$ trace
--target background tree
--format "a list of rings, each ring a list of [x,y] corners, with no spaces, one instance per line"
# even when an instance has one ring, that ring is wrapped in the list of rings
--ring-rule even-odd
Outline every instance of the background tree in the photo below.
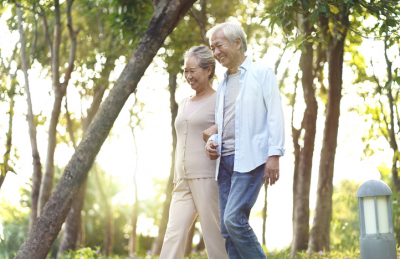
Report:
[[[29,133],[31,145],[33,161],[32,189],[31,202],[31,211],[28,230],[30,231],[37,217],[38,203],[42,171],[39,152],[38,151],[36,135],[36,127],[34,119],[31,97],[30,90],[28,74],[28,69],[35,59],[36,50],[37,32],[37,21],[35,18],[35,35],[33,41],[30,53],[32,57],[30,63],[29,61],[26,52],[25,32],[22,24],[23,20],[22,15],[22,10],[21,6],[17,6],[18,24],[18,28],[20,36],[20,40],[21,64],[24,75],[25,83],[24,89],[25,89],[27,103],[28,107],[27,118],[29,129]]]
[[[319,24],[315,39],[312,34],[306,38],[306,35],[296,36],[290,39],[292,44],[299,48],[304,52],[308,52],[305,46],[310,42],[317,41],[321,34],[327,45],[325,49],[329,70],[327,77],[328,77],[329,85],[326,108],[326,118],[323,142],[320,159],[319,181],[318,186],[316,210],[315,208],[313,228],[311,232],[309,245],[311,250],[318,251],[324,248],[329,250],[329,235],[332,209],[333,177],[333,170],[339,122],[341,93],[342,85],[342,70],[345,39],[349,28],[359,33],[360,28],[354,29],[350,27],[349,19],[349,15],[355,13],[361,14],[367,11],[373,11],[377,14],[381,12],[385,13],[396,14],[396,9],[389,8],[385,5],[378,6],[374,3],[368,3],[361,1],[356,4],[352,1],[345,0],[342,4],[335,1],[310,2],[304,1],[293,1],[281,3],[268,11],[266,18],[270,18],[270,23],[271,29],[276,24],[282,27],[285,32],[290,35],[294,27],[300,28],[297,19],[297,14],[310,13],[309,21],[313,21],[318,18]],[[302,215],[296,215],[297,211],[294,207],[294,215],[295,225],[297,224],[296,219]],[[300,248],[295,242],[293,250],[304,249],[305,245]],[[298,197],[297,183],[295,189],[295,197]],[[397,23],[393,21],[393,27],[398,27]],[[293,234],[296,235],[296,227]],[[304,212],[308,214],[305,208]],[[309,230],[303,227],[305,231]]]
[[[60,80],[60,55],[61,33],[61,17],[59,0],[55,0],[54,5],[54,30],[53,41],[50,40],[46,10],[44,8],[40,7],[46,34],[46,40],[49,46],[51,61],[51,66],[54,96],[54,103],[49,126],[49,133],[47,154],[44,174],[42,180],[40,191],[38,206],[38,216],[40,215],[42,210],[50,196],[52,190],[54,175],[54,154],[56,146],[56,129],[61,109],[61,104],[67,88],[74,66],[77,38],[78,31],[75,31],[73,25],[71,11],[73,0],[66,1],[66,9],[67,23],[70,40],[70,46],[68,62],[68,66],[65,72],[62,84]]]
[[[43,217],[38,218],[32,230],[18,252],[15,258],[24,258],[29,255],[39,258],[45,258],[60,229],[63,222],[77,192],[101,147],[122,107],[129,96],[136,88],[138,82],[165,39],[192,5],[194,1],[180,1],[163,1],[159,3],[146,32],[139,42],[135,51],[127,65],[108,96],[101,106],[98,114],[92,122],[87,134],[83,138],[74,155],[67,166],[60,181],[43,211]],[[57,213],[52,213],[52,211],[57,211]]]
[[[146,27],[152,12],[150,1],[143,0],[141,1],[132,1],[121,10],[122,3],[117,1],[112,3],[89,1],[78,9],[76,17],[85,17],[85,19],[78,19],[79,25],[83,29],[80,34],[82,35],[82,42],[79,47],[77,55],[82,57],[77,63],[78,67],[88,67],[80,70],[82,81],[77,81],[76,83],[81,95],[81,104],[88,99],[92,99],[90,107],[85,114],[81,114],[81,130],[75,128],[75,131],[71,132],[72,127],[67,110],[66,113],[67,122],[66,126],[71,142],[77,133],[79,141],[85,133],[98,110],[102,101],[104,95],[110,84],[109,77],[115,66],[115,61],[121,56],[126,56],[128,49],[134,47]],[[75,199],[67,219],[65,229],[59,250],[59,254],[70,249],[76,249],[78,243],[83,243],[84,240],[79,240],[82,231],[81,226],[81,212],[83,205],[86,187],[86,182],[81,187]],[[115,40],[116,34],[115,30],[120,25],[115,23],[119,19],[130,32],[128,35],[121,35],[119,40]],[[84,78],[89,76],[93,86],[91,87]],[[95,66],[100,66],[101,70],[96,73]],[[84,39],[91,39],[88,41]]]

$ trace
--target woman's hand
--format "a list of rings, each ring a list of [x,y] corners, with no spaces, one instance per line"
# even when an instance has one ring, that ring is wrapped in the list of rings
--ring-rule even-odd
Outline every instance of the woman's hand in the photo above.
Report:
[[[216,125],[218,124],[214,125],[203,131],[203,139],[206,143],[207,142],[209,138],[213,135],[218,133],[218,125]]]
[[[211,140],[209,141],[208,141],[205,147],[205,150],[207,155],[210,159],[211,160],[216,160],[220,155],[217,149],[218,145],[217,143]]]

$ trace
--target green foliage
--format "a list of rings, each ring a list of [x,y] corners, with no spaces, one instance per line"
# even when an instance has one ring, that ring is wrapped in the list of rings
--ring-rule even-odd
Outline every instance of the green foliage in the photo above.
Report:
[[[275,0],[270,3],[262,20],[269,20],[269,26],[272,32],[275,26],[281,27],[287,36],[295,34],[295,37],[289,38],[298,48],[304,51],[304,47],[303,42],[307,41],[312,42],[318,38],[300,38],[297,28],[302,26],[305,21],[309,21],[309,26],[313,27],[317,27],[317,34],[325,28],[318,28],[318,17],[319,15],[328,18],[330,22],[328,31],[339,36],[345,32],[345,29],[350,30],[360,35],[380,37],[387,36],[391,38],[393,43],[400,38],[400,1],[377,1],[329,0],[315,1],[303,0],[299,1],[295,0]],[[377,21],[372,27],[366,27],[361,24],[352,24],[348,26],[340,22],[339,15],[351,15],[359,17],[363,17],[363,20],[371,16],[375,17]],[[305,20],[300,22],[298,20],[298,14],[304,15]]]
[[[351,251],[354,247],[358,247],[360,232],[359,220],[358,199],[356,198],[356,193],[360,184],[353,181],[346,180],[342,180],[339,184],[334,186],[334,190],[332,200],[333,207],[332,216],[330,237],[333,250],[340,251]]]
[[[135,45],[144,33],[148,25],[153,13],[153,6],[151,0],[136,0],[132,1],[122,0],[114,0],[110,2],[110,13],[108,17],[111,27],[110,29],[116,30],[120,32],[120,40],[128,41],[131,46],[131,44]]]
[[[391,198],[392,202],[392,211],[393,221],[394,231],[396,238],[396,243],[400,245],[400,208],[399,204],[400,200],[400,194],[395,191],[392,191],[396,189],[395,188],[392,178],[391,172],[391,168],[389,168],[384,164],[381,165],[381,166],[377,168],[381,174],[381,179],[387,183],[391,189],[393,194],[392,194]]]
[[[3,199],[0,203],[1,205],[0,214],[0,258],[5,258],[9,257],[12,258],[26,238],[28,229],[28,225],[30,208],[29,197],[30,193],[25,189],[21,189],[20,192],[22,199],[19,206],[15,206],[8,202]],[[2,233],[1,231],[2,226]]]

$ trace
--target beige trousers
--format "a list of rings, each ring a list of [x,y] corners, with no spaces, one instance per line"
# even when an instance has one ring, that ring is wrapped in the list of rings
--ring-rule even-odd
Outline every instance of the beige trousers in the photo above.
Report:
[[[180,259],[184,257],[184,253],[187,235],[189,230],[198,214],[205,243],[208,256],[211,259],[229,259],[225,250],[225,241],[221,235],[220,230],[219,205],[218,198],[218,185],[214,178],[201,178],[197,179],[182,179],[177,182],[174,189],[170,209],[169,220],[161,252],[160,259]]]

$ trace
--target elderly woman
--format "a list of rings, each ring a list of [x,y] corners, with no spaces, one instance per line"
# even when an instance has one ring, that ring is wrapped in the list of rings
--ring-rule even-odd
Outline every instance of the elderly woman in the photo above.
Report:
[[[179,259],[183,258],[188,231],[198,214],[208,256],[212,259],[223,259],[228,258],[224,248],[224,240],[220,233],[220,225],[218,195],[218,186],[215,178],[216,162],[209,159],[204,151],[205,142],[202,137],[205,130],[211,133],[215,128],[215,115],[216,93],[211,86],[215,71],[215,60],[211,51],[205,46],[196,46],[188,50],[185,54],[185,63],[184,74],[187,81],[196,94],[183,99],[180,103],[175,123],[175,127],[177,135],[176,157],[174,181],[175,186],[171,203],[169,220],[160,257],[160,259]]]

